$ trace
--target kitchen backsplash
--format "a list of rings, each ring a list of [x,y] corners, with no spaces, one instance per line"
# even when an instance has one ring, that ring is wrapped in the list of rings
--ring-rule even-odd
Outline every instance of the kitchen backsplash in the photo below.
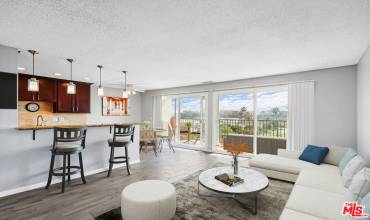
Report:
[[[53,113],[53,104],[49,102],[36,102],[41,108],[36,112],[30,112],[26,110],[26,105],[31,102],[27,101],[18,101],[18,124],[21,128],[21,126],[37,126],[37,117],[41,115],[43,120],[39,119],[42,126],[68,125],[82,125],[86,124],[86,114],[76,113]]]

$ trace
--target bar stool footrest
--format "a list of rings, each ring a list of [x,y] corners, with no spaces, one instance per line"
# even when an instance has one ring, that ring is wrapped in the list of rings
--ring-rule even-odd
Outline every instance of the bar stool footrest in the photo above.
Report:
[[[81,167],[79,166],[66,166],[66,169],[65,176],[72,175],[80,172],[81,171]],[[63,167],[61,167],[53,169],[52,174],[54,176],[63,176]],[[72,169],[76,169],[70,172],[68,172],[68,168]],[[55,172],[57,171],[62,171],[60,172]]]

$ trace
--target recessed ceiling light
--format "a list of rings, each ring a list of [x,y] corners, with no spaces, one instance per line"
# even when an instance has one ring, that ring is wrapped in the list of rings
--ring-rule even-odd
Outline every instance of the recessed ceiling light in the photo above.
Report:
[[[84,80],[89,81],[90,81],[90,78],[88,77],[84,77]]]
[[[56,76],[61,76],[63,74],[59,73],[57,73],[57,72],[53,74]]]
[[[17,67],[17,70],[25,70],[25,68],[23,67]]]

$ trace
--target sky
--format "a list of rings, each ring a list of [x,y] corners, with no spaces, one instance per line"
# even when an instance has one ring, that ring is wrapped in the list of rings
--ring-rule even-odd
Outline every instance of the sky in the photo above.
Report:
[[[180,111],[182,112],[187,111],[191,111],[200,112],[201,108],[201,103],[202,97],[198,96],[196,96],[192,97],[180,98]]]
[[[282,111],[287,111],[288,105],[288,95],[287,91],[280,91],[276,92],[261,92],[257,93],[257,112],[270,110],[274,107],[278,107]],[[221,111],[230,110],[235,111],[239,111],[241,107],[245,106],[249,112],[253,111],[253,93],[237,93],[235,94],[228,94],[219,96],[219,110]],[[189,111],[193,111],[200,112],[201,106],[202,96],[195,96],[193,97],[186,97],[180,98],[180,112]]]
[[[257,112],[264,111],[268,111],[274,107],[278,107],[282,111],[287,111],[288,103],[288,95],[287,91],[282,91],[278,92],[261,92],[257,93]],[[234,94],[219,96],[219,111],[228,110],[240,110],[240,108],[244,106],[247,107],[247,111],[253,111],[253,93],[240,93],[238,94]]]

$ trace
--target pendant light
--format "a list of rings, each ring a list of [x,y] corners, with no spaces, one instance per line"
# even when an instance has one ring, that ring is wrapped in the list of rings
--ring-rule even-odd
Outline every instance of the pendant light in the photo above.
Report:
[[[99,86],[97,92],[98,92],[98,96],[104,96],[104,90],[101,84],[101,69],[104,67],[101,65],[96,66],[100,69],[100,81]]]
[[[32,66],[33,68],[32,68],[33,70],[32,75],[33,77],[29,79],[28,80],[28,87],[27,87],[29,92],[39,92],[39,80],[38,80],[34,77],[35,75],[34,70],[34,62],[35,54],[38,54],[38,52],[34,50],[28,50],[28,52],[32,54],[33,58],[33,62]]]
[[[124,85],[123,96],[121,97],[126,98],[128,98],[128,94],[129,96],[127,89],[127,77],[126,76],[127,72],[126,71],[122,71],[124,75],[124,80],[125,78]]]
[[[65,59],[70,63],[70,82],[68,83],[67,90],[67,94],[76,94],[76,86],[72,81],[72,64],[74,61],[73,59],[67,58],[69,59]]]

